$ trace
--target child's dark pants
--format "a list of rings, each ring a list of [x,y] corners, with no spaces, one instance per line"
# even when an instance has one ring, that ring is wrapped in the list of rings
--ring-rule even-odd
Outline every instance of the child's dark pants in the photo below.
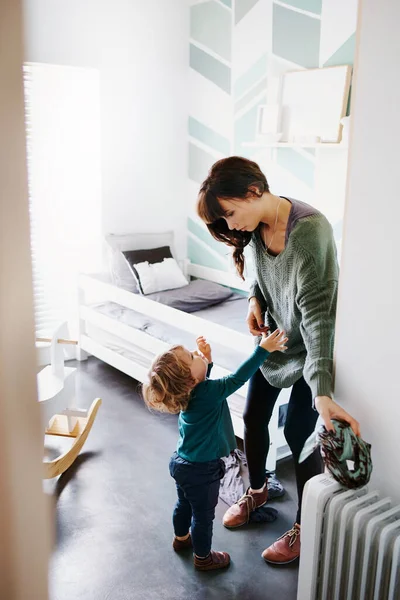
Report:
[[[182,458],[175,452],[171,458],[169,467],[171,475],[176,483],[178,498],[173,514],[173,524],[175,536],[184,537],[191,530],[192,541],[195,554],[200,557],[206,557],[211,549],[213,522],[215,515],[215,508],[218,502],[220,479],[224,476],[225,466],[222,460],[218,459],[207,462],[197,463],[190,462]]]

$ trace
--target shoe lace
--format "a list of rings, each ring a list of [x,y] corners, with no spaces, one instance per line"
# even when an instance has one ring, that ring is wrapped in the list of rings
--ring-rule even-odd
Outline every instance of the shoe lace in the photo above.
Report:
[[[277,539],[284,539],[285,537],[289,537],[289,547],[292,547],[295,543],[300,534],[300,529],[294,525],[292,529],[288,531],[279,538]]]
[[[247,524],[249,521],[251,512],[255,510],[256,506],[256,502],[254,498],[251,494],[244,494],[240,499],[238,502],[238,506],[239,505],[246,503],[247,517]]]

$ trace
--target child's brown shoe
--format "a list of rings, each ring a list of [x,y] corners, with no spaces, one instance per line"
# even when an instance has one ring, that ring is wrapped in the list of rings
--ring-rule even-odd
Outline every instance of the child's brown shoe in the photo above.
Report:
[[[174,538],[172,544],[174,550],[178,552],[187,549],[192,548],[192,542],[190,534],[189,534],[188,538],[184,540],[181,540],[177,539],[174,535]]]
[[[228,553],[224,552],[211,551],[207,558],[200,559],[194,555],[194,565],[197,570],[206,571],[220,569],[227,567],[230,563],[230,556]]]

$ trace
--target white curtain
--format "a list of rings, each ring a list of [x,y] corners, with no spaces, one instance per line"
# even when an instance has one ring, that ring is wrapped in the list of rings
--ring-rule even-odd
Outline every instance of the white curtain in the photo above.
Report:
[[[101,161],[100,138],[100,96],[99,75],[97,70],[54,65],[28,64],[24,69],[28,167],[31,238],[36,328],[39,335],[48,335],[57,323],[67,320],[73,333],[77,323],[77,277],[79,272],[96,272],[101,270]]]

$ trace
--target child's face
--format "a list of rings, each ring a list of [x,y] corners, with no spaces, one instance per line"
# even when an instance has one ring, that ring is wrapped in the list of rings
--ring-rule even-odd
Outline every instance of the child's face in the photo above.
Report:
[[[190,351],[185,348],[181,350],[177,350],[181,358],[190,368],[191,373],[194,378],[198,381],[204,381],[206,377],[208,365],[208,361],[197,350],[193,351]]]

